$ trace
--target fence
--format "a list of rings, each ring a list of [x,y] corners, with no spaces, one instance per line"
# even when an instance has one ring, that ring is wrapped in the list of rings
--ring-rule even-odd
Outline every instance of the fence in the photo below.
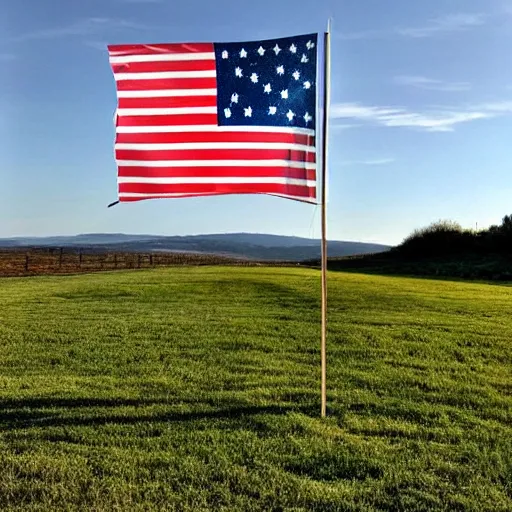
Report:
[[[147,253],[107,252],[93,251],[84,249],[44,248],[34,248],[26,250],[17,249],[0,251],[0,276],[16,276],[46,274],[63,274],[112,270],[148,268],[160,266],[189,265],[220,265],[225,264],[234,265],[259,265],[257,262],[214,255],[182,253]]]

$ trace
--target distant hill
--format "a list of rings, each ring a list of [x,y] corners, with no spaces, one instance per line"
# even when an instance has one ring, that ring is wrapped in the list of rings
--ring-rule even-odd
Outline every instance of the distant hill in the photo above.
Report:
[[[83,234],[71,236],[37,237],[25,237],[0,239],[0,248],[41,247],[68,247],[115,251],[142,252],[183,252],[215,254],[261,260],[287,260],[298,261],[320,257],[320,240],[288,236],[245,233],[198,235],[190,236],[167,236],[120,234]],[[383,252],[389,250],[390,246],[370,243],[341,241],[328,241],[328,252],[330,257],[338,257]]]

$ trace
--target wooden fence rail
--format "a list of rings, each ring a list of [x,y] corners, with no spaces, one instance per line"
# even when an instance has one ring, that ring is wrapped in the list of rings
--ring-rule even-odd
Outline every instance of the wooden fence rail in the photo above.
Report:
[[[34,248],[29,250],[11,249],[0,250],[0,276],[15,276],[49,274],[65,274],[114,270],[151,268],[161,266],[190,265],[224,265],[251,266],[272,265],[281,266],[296,265],[296,263],[284,262],[261,262],[204,254],[174,253],[139,253],[90,251],[83,249],[53,248]]]

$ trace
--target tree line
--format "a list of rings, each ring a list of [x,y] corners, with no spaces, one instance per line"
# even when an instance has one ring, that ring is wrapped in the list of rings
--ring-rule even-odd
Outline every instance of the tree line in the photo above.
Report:
[[[450,255],[466,253],[512,255],[512,215],[505,215],[500,225],[492,225],[488,229],[478,230],[464,229],[459,223],[449,220],[441,220],[433,223],[426,227],[415,230],[394,250],[403,255],[423,257]]]

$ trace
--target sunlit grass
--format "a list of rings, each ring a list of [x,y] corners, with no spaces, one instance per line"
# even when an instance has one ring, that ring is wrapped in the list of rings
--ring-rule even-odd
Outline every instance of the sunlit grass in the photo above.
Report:
[[[319,273],[313,270],[203,267],[163,269],[75,276],[0,279],[0,510],[478,510],[512,510],[512,287],[334,273],[329,276],[328,390],[329,418],[319,419]]]

